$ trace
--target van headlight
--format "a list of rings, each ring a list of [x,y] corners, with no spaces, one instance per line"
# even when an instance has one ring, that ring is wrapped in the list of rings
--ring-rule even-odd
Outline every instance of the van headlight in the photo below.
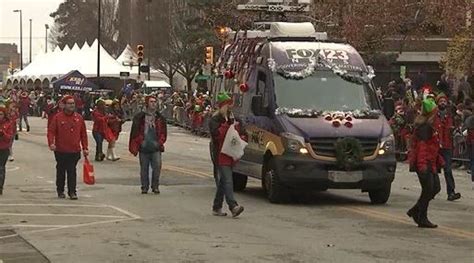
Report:
[[[300,136],[290,133],[284,132],[286,133],[281,133],[282,141],[284,146],[286,150],[293,153],[308,154],[309,152],[305,145],[304,138]]]
[[[392,153],[394,153],[395,149],[395,142],[394,135],[392,134],[388,136],[381,139],[380,150],[379,148],[378,154],[381,155]]]

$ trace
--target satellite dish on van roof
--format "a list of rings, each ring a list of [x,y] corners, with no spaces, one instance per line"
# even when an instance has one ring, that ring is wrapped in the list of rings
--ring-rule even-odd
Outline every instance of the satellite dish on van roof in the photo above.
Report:
[[[327,40],[327,33],[323,32],[316,32],[316,31],[312,23],[308,22],[302,23],[275,22],[271,24],[270,29],[270,38],[304,38],[313,37],[319,40]]]

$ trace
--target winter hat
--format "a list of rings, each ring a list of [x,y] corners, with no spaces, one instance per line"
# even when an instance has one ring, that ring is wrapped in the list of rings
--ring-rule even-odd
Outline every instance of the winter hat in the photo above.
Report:
[[[156,99],[156,97],[151,95],[149,95],[145,97],[145,105],[148,105],[150,99],[152,98]]]
[[[422,114],[425,115],[429,115],[435,111],[437,107],[437,105],[434,99],[430,98],[426,98],[428,99],[423,100],[422,105]]]
[[[226,93],[219,93],[217,96],[217,102],[220,108],[226,105],[229,105],[233,103],[233,101],[231,97]]]
[[[443,93],[440,93],[436,98],[436,102],[438,103],[441,101],[439,100],[446,99],[444,100],[448,101],[448,97]]]
[[[74,100],[74,97],[70,95],[67,95],[62,98],[62,102],[65,104],[67,100],[71,100],[70,99]]]
[[[100,97],[101,98],[98,98],[95,102],[96,105],[103,104],[105,104],[105,100],[104,99]]]

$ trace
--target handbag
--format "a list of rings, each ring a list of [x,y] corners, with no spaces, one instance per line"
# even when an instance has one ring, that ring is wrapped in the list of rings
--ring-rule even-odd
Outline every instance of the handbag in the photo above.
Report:
[[[94,185],[95,183],[94,169],[93,165],[89,162],[88,158],[85,158],[83,165],[83,182],[88,185]]]
[[[227,131],[226,134],[221,151],[221,153],[233,158],[235,162],[236,161],[239,160],[244,154],[244,150],[247,145],[248,145],[240,136],[240,135],[236,129],[234,124],[232,124]]]

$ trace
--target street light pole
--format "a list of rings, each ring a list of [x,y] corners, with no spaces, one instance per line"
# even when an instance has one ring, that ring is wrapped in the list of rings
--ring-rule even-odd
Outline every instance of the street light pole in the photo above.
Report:
[[[29,19],[30,24],[28,25],[30,25],[29,38],[29,63],[33,62],[32,61],[32,19]]]
[[[101,84],[100,79],[100,56],[101,38],[101,0],[99,0],[98,3],[98,19],[97,38],[98,43],[97,58],[97,81],[99,88]]]
[[[150,25],[151,27],[150,7],[152,0],[148,0],[147,13],[147,21],[148,45],[149,53],[147,57],[148,71],[147,77],[150,82],[151,78],[151,66],[150,61],[151,53],[153,49],[151,46],[151,34]]]
[[[45,53],[49,52],[48,51],[48,33],[49,25],[47,24],[45,24]]]
[[[22,10],[13,10],[13,12],[17,13],[17,11],[20,15],[20,68],[22,71],[23,67],[23,56],[22,39],[23,39],[22,34]]]

